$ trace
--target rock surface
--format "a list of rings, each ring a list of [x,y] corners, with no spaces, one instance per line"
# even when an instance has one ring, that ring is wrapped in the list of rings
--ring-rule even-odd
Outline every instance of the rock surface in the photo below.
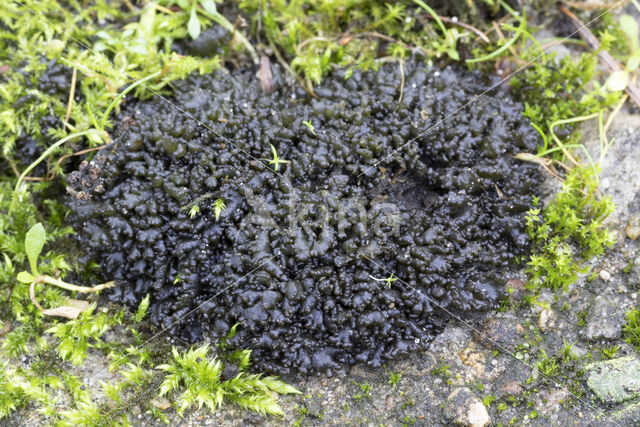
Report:
[[[556,319],[556,315],[552,309],[546,309],[541,312],[539,317],[538,324],[539,328],[544,332],[548,331],[555,326]]]
[[[588,373],[587,384],[597,397],[604,403],[620,403],[640,395],[640,360],[634,356],[628,356],[603,362],[599,362],[588,365],[585,369]]]
[[[627,406],[621,410],[613,414],[612,418],[615,422],[620,423],[624,425],[640,425],[640,402],[638,402]]]
[[[627,226],[625,230],[627,237],[633,240],[637,239],[640,235],[640,213],[635,213],[630,216]]]
[[[620,311],[619,307],[607,297],[603,296],[598,296],[594,300],[586,327],[585,332],[585,336],[588,340],[607,339],[614,339],[620,337],[622,330],[622,325],[624,316],[624,312]]]
[[[488,426],[491,420],[484,404],[473,394],[469,388],[463,387],[455,390],[447,397],[447,407],[445,407],[445,417],[459,425],[471,427],[481,427]]]

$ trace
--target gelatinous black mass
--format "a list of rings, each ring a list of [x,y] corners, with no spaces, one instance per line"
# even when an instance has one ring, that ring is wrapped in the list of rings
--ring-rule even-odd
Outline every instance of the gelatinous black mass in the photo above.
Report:
[[[523,218],[541,178],[535,167],[513,159],[515,153],[534,150],[538,138],[514,101],[506,93],[491,91],[451,117],[447,117],[486,89],[490,83],[480,74],[449,68],[440,71],[405,63],[403,87],[398,65],[386,65],[376,72],[336,72],[316,88],[317,99],[301,91],[284,88],[274,68],[275,93],[264,94],[253,71],[192,76],[176,84],[172,102],[220,134],[216,135],[161,99],[138,102],[120,115],[127,123],[114,131],[115,143],[70,178],[72,220],[88,259],[100,263],[103,277],[119,284],[106,295],[112,300],[134,305],[150,292],[152,321],[163,327],[177,321],[170,333],[190,342],[223,337],[234,323],[242,323],[231,345],[251,349],[258,368],[279,373],[329,372],[360,361],[375,366],[412,351],[425,349],[447,322],[448,314],[431,301],[463,316],[496,308],[507,272],[515,257],[528,250]],[[220,197],[227,206],[216,221],[213,202]],[[281,161],[275,174],[271,143]],[[200,214],[190,217],[193,205],[200,207]]]

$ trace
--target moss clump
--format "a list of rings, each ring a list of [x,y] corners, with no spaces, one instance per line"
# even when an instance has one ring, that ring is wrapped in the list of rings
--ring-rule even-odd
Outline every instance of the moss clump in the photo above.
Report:
[[[377,367],[387,360],[427,346],[448,318],[426,296],[453,311],[468,312],[496,308],[506,267],[529,246],[523,220],[539,178],[534,166],[517,163],[512,154],[535,149],[537,136],[521,115],[521,109],[502,92],[480,98],[445,124],[439,122],[486,88],[478,74],[450,69],[428,71],[420,64],[406,64],[403,89],[398,68],[390,65],[379,72],[355,72],[348,80],[339,72],[316,89],[320,99],[308,98],[303,91],[264,94],[252,74],[194,76],[177,85],[175,102],[216,132],[205,129],[167,103],[158,100],[140,103],[126,112],[135,123],[115,136],[117,142],[71,178],[71,192],[83,200],[70,200],[79,240],[107,276],[121,284],[110,293],[110,299],[134,304],[149,291],[151,320],[163,326],[174,324],[172,332],[189,341],[222,337],[233,323],[242,323],[231,345],[251,348],[259,368],[282,372],[328,371],[361,361]],[[227,208],[216,218],[213,200],[222,199]],[[274,172],[272,145],[277,151],[279,170]],[[402,281],[384,280],[392,270]],[[182,317],[198,306],[196,311],[182,321]],[[87,201],[91,188],[99,190]],[[274,67],[274,82],[281,81]]]
[[[527,226],[529,234],[536,246],[528,264],[527,273],[529,274],[528,289],[535,293],[544,286],[564,290],[577,279],[579,273],[588,271],[588,267],[583,266],[585,260],[601,255],[606,249],[613,246],[615,236],[601,224],[615,208],[609,197],[599,198],[597,194],[598,178],[591,167],[576,167],[567,176],[561,190],[544,209],[534,208],[527,215]]]

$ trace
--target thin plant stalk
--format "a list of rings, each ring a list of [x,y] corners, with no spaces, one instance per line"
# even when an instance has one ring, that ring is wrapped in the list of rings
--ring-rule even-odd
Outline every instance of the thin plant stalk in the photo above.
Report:
[[[254,64],[259,64],[259,60],[258,55],[255,49],[248,39],[241,34],[228,19],[219,13],[213,14],[203,9],[199,9],[198,12],[206,16],[212,20],[220,25],[227,30],[245,46],[253,60]]]
[[[571,124],[588,120],[592,119],[598,116],[600,112],[598,112],[585,116],[574,117],[569,119],[559,120],[553,123],[549,126],[549,130],[552,138],[556,143],[562,150],[566,157],[575,165],[579,164],[575,159],[565,148],[570,146],[565,146],[556,135],[554,132],[554,128],[559,125]],[[591,162],[595,172],[595,166],[587,152],[587,156]]]
[[[34,278],[34,283],[44,283],[56,286],[63,289],[73,292],[86,293],[93,293],[98,292],[102,290],[110,288],[115,286],[115,282],[113,281],[108,282],[91,287],[80,286],[71,284],[47,275],[42,275]]]
[[[141,84],[161,74],[161,70],[157,72],[152,74],[146,77],[135,82],[129,86],[118,95],[112,102],[108,107],[103,116],[101,122],[100,130],[104,130],[106,125],[107,120],[112,110],[123,97],[132,90]]]
[[[473,58],[468,59],[464,62],[469,63],[477,63],[482,62],[493,59],[501,54],[510,48],[514,44],[515,44],[522,34],[524,34],[524,28],[526,24],[526,20],[523,19],[520,24],[520,26],[513,37],[507,41],[504,45],[492,52],[484,56]]]
[[[433,9],[421,0],[413,0],[414,4],[415,3],[427,11],[433,18],[442,32],[445,37],[447,36],[447,31],[442,20],[441,20],[439,16],[435,11],[434,9]]]

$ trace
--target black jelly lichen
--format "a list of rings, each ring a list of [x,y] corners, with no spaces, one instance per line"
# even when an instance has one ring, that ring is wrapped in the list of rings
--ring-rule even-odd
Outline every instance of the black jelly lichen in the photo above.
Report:
[[[476,99],[489,85],[482,75],[454,69],[428,70],[421,64],[405,64],[403,81],[398,66],[387,65],[377,72],[334,73],[316,89],[317,99],[282,87],[271,94],[263,93],[254,72],[218,73],[177,81],[172,102],[226,138],[221,138],[163,100],[141,101],[122,113],[128,124],[114,133],[115,143],[70,177],[71,206],[80,244],[88,251],[85,259],[100,263],[104,277],[119,283],[107,297],[133,305],[150,292],[152,321],[161,326],[171,326],[172,333],[187,341],[222,338],[239,321],[242,325],[230,345],[251,348],[259,369],[280,372],[328,372],[360,361],[377,367],[385,361],[427,347],[446,322],[447,315],[429,300],[463,315],[495,308],[501,295],[505,273],[515,257],[526,252],[528,241],[522,221],[541,177],[534,166],[513,160],[514,153],[535,150],[537,136],[507,93],[494,91]],[[216,221],[213,204],[219,198],[227,205]],[[272,144],[281,161],[274,174]],[[274,69],[276,87],[282,80]]]

